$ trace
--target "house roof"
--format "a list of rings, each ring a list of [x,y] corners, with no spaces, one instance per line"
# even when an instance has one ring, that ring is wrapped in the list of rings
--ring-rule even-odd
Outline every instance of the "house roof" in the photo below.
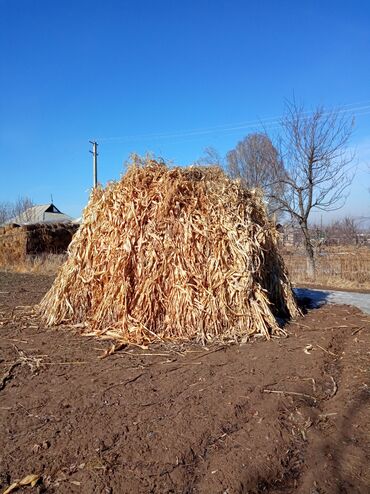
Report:
[[[72,217],[63,213],[53,204],[49,203],[44,205],[37,205],[29,208],[15,217],[9,220],[8,223],[14,223],[24,225],[39,223],[63,223],[72,221]]]

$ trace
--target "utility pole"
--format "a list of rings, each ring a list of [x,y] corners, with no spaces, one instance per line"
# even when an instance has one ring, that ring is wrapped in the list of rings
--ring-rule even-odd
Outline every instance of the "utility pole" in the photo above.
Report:
[[[97,186],[97,155],[98,157],[97,149],[98,143],[94,141],[89,141],[93,146],[93,150],[89,152],[93,154],[93,188],[96,188]]]

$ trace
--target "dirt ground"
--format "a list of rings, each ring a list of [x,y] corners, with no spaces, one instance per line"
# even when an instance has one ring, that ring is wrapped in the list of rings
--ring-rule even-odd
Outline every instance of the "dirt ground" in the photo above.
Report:
[[[41,476],[35,487],[22,487],[24,492],[73,493],[209,493],[213,494],[258,493],[353,494],[370,492],[369,409],[369,386],[370,318],[356,309],[346,306],[327,306],[309,312],[297,321],[286,326],[289,337],[269,341],[255,340],[240,346],[206,348],[193,345],[170,348],[156,344],[148,349],[128,348],[101,359],[110,342],[80,336],[69,330],[45,329],[25,306],[36,304],[51,284],[52,277],[21,274],[0,273],[0,491],[4,492],[9,484],[30,474]]]

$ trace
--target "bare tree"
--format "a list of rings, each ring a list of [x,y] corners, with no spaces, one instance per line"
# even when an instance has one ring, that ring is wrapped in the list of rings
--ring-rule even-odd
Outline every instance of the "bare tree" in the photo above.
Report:
[[[33,201],[28,197],[19,196],[17,200],[14,203],[12,207],[12,218],[16,218],[18,216],[22,215],[22,218],[23,216],[25,222],[29,222],[35,219],[31,217],[33,213],[31,209],[34,205]]]
[[[224,159],[216,149],[210,146],[205,148],[203,152],[203,156],[198,159],[195,163],[197,165],[218,166],[223,167],[224,163]]]
[[[1,202],[0,205],[0,225],[4,224],[11,216],[11,211],[12,207],[11,203],[7,202]]]
[[[241,179],[246,186],[252,188],[261,188],[264,192],[269,213],[278,213],[280,210],[280,203],[276,201],[276,197],[281,195],[284,185],[281,179],[285,176],[283,163],[277,149],[273,144],[270,138],[265,133],[255,133],[247,135],[242,141],[237,144],[236,148],[227,153],[227,166],[230,176]]]
[[[340,222],[339,226],[343,233],[344,241],[347,243],[358,243],[358,237],[359,229],[356,221],[354,217],[347,216]]]
[[[339,110],[326,111],[323,107],[317,107],[312,113],[308,113],[295,102],[287,104],[285,117],[282,122],[281,151],[284,162],[285,176],[280,180],[284,185],[279,194],[275,195],[275,199],[286,212],[300,225],[304,238],[304,242],[307,258],[307,272],[313,279],[315,275],[315,263],[314,250],[308,226],[309,217],[313,209],[325,211],[330,211],[341,208],[344,204],[347,197],[347,190],[352,181],[351,165],[354,159],[354,154],[349,151],[348,145],[353,129],[354,122],[352,117]]]
[[[26,218],[25,221],[30,221],[33,219],[28,217],[32,214],[29,211],[34,205],[33,201],[29,198],[20,196],[15,202],[0,202],[0,225],[8,222],[20,215],[24,213]]]
[[[360,232],[360,229],[357,222],[355,218],[348,216],[344,217],[344,218],[333,221],[330,225],[326,226],[324,230],[327,242],[332,243],[336,243],[341,245],[348,244],[358,244],[358,236]]]

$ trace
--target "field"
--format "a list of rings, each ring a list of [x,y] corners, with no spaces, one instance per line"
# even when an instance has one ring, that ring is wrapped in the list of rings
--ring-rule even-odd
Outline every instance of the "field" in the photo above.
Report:
[[[69,493],[271,493],[307,493],[311,494],[366,493],[370,484],[368,440],[370,418],[368,368],[370,318],[356,309],[346,306],[329,306],[308,312],[305,316],[286,326],[289,337],[264,341],[260,338],[243,345],[206,347],[187,345],[166,347],[154,344],[147,349],[129,347],[102,359],[109,342],[81,336],[66,330],[45,329],[29,307],[38,302],[51,284],[53,277],[33,274],[0,273],[0,404],[1,426],[0,488],[2,493],[12,482],[34,473],[39,479],[35,488],[25,487],[24,492]]]
[[[347,289],[370,289],[370,247],[338,246],[331,247],[323,247],[317,254],[316,260],[317,274],[314,285],[318,286]],[[310,282],[306,274],[306,259],[302,248],[285,247],[282,252],[292,280],[296,284],[306,284]]]

